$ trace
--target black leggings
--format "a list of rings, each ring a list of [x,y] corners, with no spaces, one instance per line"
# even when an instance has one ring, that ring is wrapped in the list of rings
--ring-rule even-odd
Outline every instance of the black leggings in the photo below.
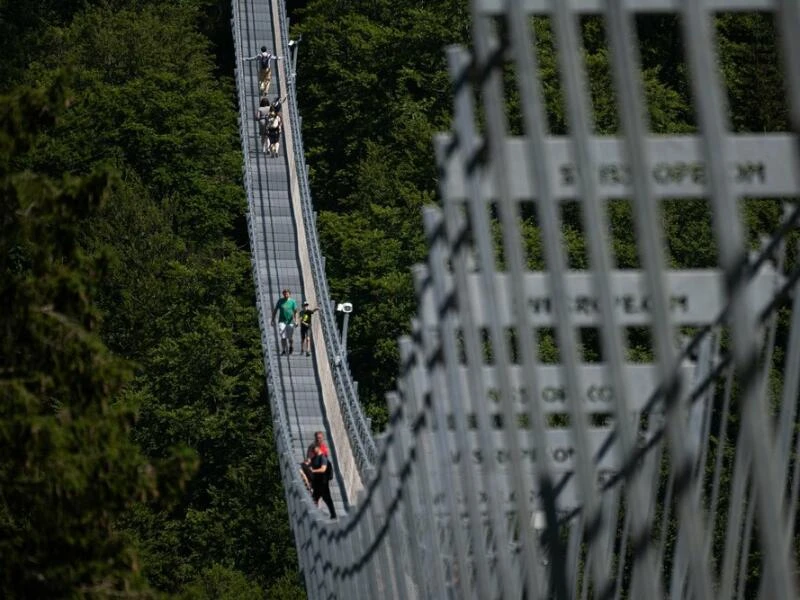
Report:
[[[323,474],[324,480],[320,480],[321,478],[317,475],[317,480],[313,482],[313,486],[312,499],[316,504],[321,497],[329,509],[331,519],[332,518],[336,518],[336,513],[331,494],[326,474]]]

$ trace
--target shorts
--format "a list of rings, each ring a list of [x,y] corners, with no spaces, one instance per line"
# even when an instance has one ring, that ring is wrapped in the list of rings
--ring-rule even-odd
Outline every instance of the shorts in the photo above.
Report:
[[[278,326],[279,328],[280,338],[290,340],[293,338],[294,324],[290,323],[279,322]]]
[[[305,340],[310,334],[310,327],[306,325],[301,325],[301,330],[300,328],[301,334],[301,340]]]

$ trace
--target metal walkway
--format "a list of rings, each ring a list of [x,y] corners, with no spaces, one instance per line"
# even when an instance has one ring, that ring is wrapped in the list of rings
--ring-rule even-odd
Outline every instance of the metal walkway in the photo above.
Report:
[[[267,159],[256,150],[256,68],[245,65],[238,74],[251,239],[270,396],[288,506],[309,598],[750,598],[797,599],[796,517],[800,487],[800,308],[798,250],[786,243],[800,222],[800,2],[792,0],[471,0],[474,47],[447,50],[455,96],[453,131],[435,139],[442,204],[423,211],[429,257],[414,270],[419,307],[411,335],[400,340],[401,364],[397,390],[389,394],[390,426],[376,444],[366,427],[340,347],[315,230],[290,69],[284,59],[275,82],[288,97],[284,117],[288,130],[280,159]],[[772,11],[781,37],[792,131],[755,135],[733,135],[718,71],[712,21],[718,11]],[[698,135],[658,136],[650,133],[642,98],[633,16],[650,11],[679,15],[699,128]],[[601,13],[608,37],[622,133],[617,137],[594,136],[579,42],[578,17]],[[719,267],[668,269],[664,245],[662,203],[706,198]],[[311,504],[295,468],[314,429],[325,429],[334,444],[338,471],[337,501],[348,515],[332,524]],[[282,286],[321,306],[314,359],[279,357],[269,314]],[[285,57],[290,53],[282,3],[234,0],[234,29],[239,57],[254,54],[263,43]],[[549,133],[531,21],[533,15],[549,18],[555,39],[570,135],[560,138]],[[607,200],[628,198],[640,265],[638,269],[617,269],[609,244]],[[576,201],[585,230],[589,270],[568,269],[561,226],[563,202]],[[758,247],[748,247],[743,208],[755,198],[783,210]],[[541,230],[545,271],[531,271],[520,225],[521,214],[535,214]],[[524,134],[512,137],[504,110],[508,88],[502,73],[514,72]],[[631,360],[626,331],[647,328],[650,345],[647,359]],[[600,360],[585,359],[578,331],[592,329]],[[558,349],[555,360],[540,353],[544,341]]]
[[[287,38],[280,28],[281,18],[278,3],[250,0],[240,0],[233,3],[233,27],[238,60],[237,85],[239,92],[241,133],[244,159],[244,178],[249,202],[248,221],[268,383],[284,476],[295,483],[297,468],[317,430],[324,431],[331,449],[336,476],[332,492],[338,515],[344,516],[361,487],[361,471],[368,468],[368,458],[358,445],[355,455],[345,427],[359,428],[352,423],[358,420],[362,431],[367,430],[354,399],[343,412],[338,404],[341,398],[354,397],[353,384],[345,368],[331,372],[329,356],[341,354],[325,283],[316,279],[311,263],[321,261],[315,239],[310,250],[308,239],[316,233],[306,225],[298,173],[304,163],[295,156],[296,115],[293,98],[283,106],[284,131],[279,157],[271,157],[261,150],[257,122],[254,117],[260,98],[256,61],[244,62],[244,58],[255,55],[263,45],[281,57],[274,70],[268,98],[287,97],[290,56]],[[289,288],[299,308],[304,300],[321,309],[312,320],[314,344],[311,358],[300,353],[300,331],[294,333],[294,355],[281,356],[277,331],[271,324],[272,311],[284,288]],[[303,490],[296,492],[303,500],[308,494]]]

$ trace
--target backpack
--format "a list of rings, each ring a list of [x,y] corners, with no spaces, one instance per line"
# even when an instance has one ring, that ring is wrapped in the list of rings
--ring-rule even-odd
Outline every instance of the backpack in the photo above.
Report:
[[[261,53],[259,56],[259,66],[262,70],[266,70],[270,68],[270,61],[273,56],[269,53]]]
[[[326,472],[327,480],[330,481],[333,479],[333,470],[332,466],[329,461],[328,466]]]

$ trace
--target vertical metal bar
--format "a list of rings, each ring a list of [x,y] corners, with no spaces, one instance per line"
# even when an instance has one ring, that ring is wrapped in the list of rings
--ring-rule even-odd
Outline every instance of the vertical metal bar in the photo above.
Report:
[[[615,540],[619,534],[620,522],[621,498],[622,494],[619,486],[615,486],[605,492],[604,510],[607,512],[605,517],[610,525],[606,528],[605,539],[600,538],[599,543],[601,547],[601,551],[613,562],[614,552]],[[615,587],[620,586],[620,581],[615,578]]]
[[[709,404],[714,388],[713,383],[706,392],[699,399],[689,406],[687,427],[689,451],[688,453],[692,458],[694,473],[702,464],[704,454],[706,435],[706,430],[710,420],[705,418],[709,408]],[[710,335],[706,335],[699,345],[694,378],[695,383],[704,381],[710,375],[714,361],[715,355],[714,348],[716,339]],[[695,491],[700,492],[700,486],[695,486]]]
[[[734,374],[732,369],[728,369],[723,392],[723,404],[719,413],[720,426],[717,435],[717,445],[710,500],[708,506],[708,513],[709,531],[714,532],[716,528],[715,521],[718,511],[718,507],[724,458],[726,453],[727,439],[727,427],[730,415],[730,405]],[[709,536],[706,541],[705,554],[705,560],[714,568],[712,548],[715,536]]]
[[[308,514],[304,513],[299,520],[294,522],[292,527],[297,540],[299,565],[303,574],[303,578],[306,588],[309,589],[312,587],[312,581],[310,571],[313,561],[310,560],[310,552],[311,542],[308,536],[307,527]]]
[[[594,276],[593,281],[600,303],[602,342],[604,357],[608,365],[615,394],[620,400],[617,406],[626,412],[617,412],[618,426],[624,426],[629,417],[625,395],[626,391],[622,369],[625,353],[625,344],[614,313],[609,274],[614,266],[605,240],[609,230],[608,217],[599,197],[595,180],[596,162],[590,140],[593,130],[591,109],[586,92],[584,67],[579,55],[579,43],[571,0],[553,2],[555,27],[561,76],[566,98],[568,119],[579,176],[579,188],[586,235],[588,239],[589,256]],[[595,567],[592,576],[601,591],[614,584],[609,580],[609,558],[601,556],[593,544],[589,551],[595,555],[592,562]],[[658,282],[648,280],[653,302],[653,320],[657,322],[661,314],[659,303]],[[635,593],[660,594],[658,578],[649,581],[650,590]],[[630,438],[621,440],[626,455],[632,447]],[[601,518],[597,508],[589,506],[591,518]],[[577,430],[579,439],[585,430],[583,423]],[[634,582],[641,581],[634,571]],[[670,360],[667,352],[662,360]],[[620,438],[626,434],[620,429]]]
[[[438,209],[427,207],[423,209],[423,221],[429,248],[429,264],[437,314],[441,323],[439,329],[443,375],[448,395],[441,400],[446,401],[455,423],[457,444],[462,454],[459,467],[464,495],[466,502],[473,546],[472,552],[476,570],[478,593],[479,598],[490,598],[496,595],[493,577],[484,558],[491,550],[485,543],[486,538],[481,531],[482,510],[479,504],[478,491],[474,469],[471,463],[471,447],[467,433],[468,427],[466,414],[460,394],[457,367],[458,350],[456,346],[455,331],[458,325],[454,311],[448,309],[452,292],[446,288],[445,265],[449,258],[445,252],[443,219]],[[503,564],[504,576],[511,577],[507,554]],[[491,481],[486,481],[483,487],[488,488]],[[460,309],[465,310],[465,303],[461,302]],[[499,508],[495,500],[492,510]],[[480,397],[472,405],[482,402]],[[464,322],[467,328],[472,323]]]
[[[781,33],[780,37],[783,47],[783,61],[789,95],[790,121],[794,133],[800,135],[800,63],[796,60],[800,53],[800,6],[796,0],[775,0],[778,7],[776,14],[776,25]]]
[[[308,569],[311,579],[311,586],[306,589],[310,597],[314,599],[321,598],[320,590],[323,584],[323,580],[321,572],[321,564],[318,559],[319,555],[319,520],[315,519],[310,522],[308,531],[310,544],[309,552],[311,560]]]
[[[797,513],[798,492],[800,491],[800,458],[800,435],[797,435],[794,454],[795,458],[794,463],[794,468],[792,472],[792,486],[789,500],[787,504],[788,520],[787,530],[794,531],[794,529]],[[787,551],[791,551],[792,538],[790,536]]]
[[[343,586],[340,591],[341,597],[354,598],[358,598],[359,596],[355,575],[352,570],[355,563],[355,558],[354,545],[356,538],[355,529],[350,529],[342,541],[342,558],[344,567],[348,570],[342,574]]]
[[[419,496],[422,492],[422,485],[418,481],[419,458],[415,460],[413,454],[417,445],[411,442],[410,422],[408,412],[408,404],[403,402],[399,394],[390,392],[386,397],[391,412],[400,411],[401,417],[394,427],[395,443],[391,445],[392,451],[389,457],[389,468],[397,479],[399,486],[396,493],[401,494],[398,519],[399,539],[403,561],[409,571],[402,583],[404,589],[403,594],[416,598],[423,594],[424,574],[419,549],[421,544],[426,542],[424,532],[418,525],[417,520],[423,518],[419,508]],[[403,479],[405,469],[408,469],[408,475]],[[404,503],[402,497],[408,498]]]
[[[685,596],[686,574],[688,567],[686,563],[687,559],[685,555],[686,553],[684,548],[685,542],[685,538],[678,534],[675,544],[673,556],[673,563],[668,594],[668,598],[682,598]]]
[[[631,526],[631,511],[626,507],[623,527],[620,536],[620,546],[616,577],[615,579],[616,583],[614,591],[613,600],[621,600],[624,591],[622,583],[624,575],[626,571],[627,559],[627,551],[629,534]]]
[[[703,407],[703,425],[701,453],[696,463],[697,477],[702,481],[704,477],[701,470],[705,467],[709,451],[711,426],[712,422],[713,402],[716,392],[716,382],[718,378],[714,378],[715,383],[710,384],[707,390],[697,402]],[[719,362],[720,346],[720,337],[712,331],[708,333],[710,352],[707,364],[704,367],[698,360],[698,367],[703,366],[704,370],[702,377],[696,375],[694,380],[696,385],[703,383],[707,378],[711,376],[711,372]],[[713,530],[713,528],[709,528],[709,535]],[[709,371],[705,371],[706,367]]]
[[[504,411],[504,427],[511,446],[511,486],[500,485],[502,477],[497,459],[490,417],[486,401],[487,393],[486,385],[481,376],[483,369],[481,341],[473,324],[474,304],[478,305],[477,310],[486,310],[491,315],[497,314],[470,294],[467,281],[471,258],[466,244],[467,226],[461,207],[452,199],[443,194],[444,217],[439,219],[439,225],[445,229],[451,255],[442,256],[443,261],[452,263],[456,295],[458,300],[460,332],[462,337],[469,389],[465,391],[473,400],[468,404],[475,410],[482,458],[481,469],[489,522],[490,540],[494,540],[499,572],[500,594],[505,597],[516,597],[520,595],[519,587],[520,571],[513,569],[509,548],[504,542],[506,522],[505,509],[507,498],[498,496],[498,490],[513,488],[523,493],[522,455],[520,451],[516,416],[512,410]],[[457,136],[463,157],[468,161],[474,154],[475,148],[474,129],[474,111],[468,77],[470,64],[467,54],[459,48],[449,47],[447,52],[450,75],[456,89],[454,107]],[[478,169],[466,170],[470,188],[470,195],[475,197],[479,194]],[[453,376],[458,368],[454,336],[448,335],[452,353],[445,353],[445,357],[452,357],[450,367]],[[484,286],[493,273],[483,273]],[[504,377],[501,389],[505,387],[509,397],[508,382]],[[430,214],[424,217],[429,220],[434,216]],[[504,402],[503,407],[511,405]],[[457,380],[452,384],[460,385]]]
[[[747,288],[746,256],[738,201],[726,173],[730,155],[726,134],[727,105],[720,86],[712,44],[715,38],[709,13],[703,0],[683,0],[682,21],[688,50],[692,86],[702,137],[702,145],[707,167],[709,187],[711,194],[715,228],[720,254],[720,262],[725,272],[727,290],[731,302],[732,352],[735,368],[742,376],[742,444],[752,452],[754,499],[757,503],[760,539],[765,554],[766,592],[782,598],[797,597],[797,592],[786,549],[787,541],[780,518],[782,498],[773,492],[779,484],[773,445],[765,442],[771,438],[763,399],[757,396],[756,318]],[[730,205],[732,198],[736,206]]]
[[[321,527],[318,534],[319,540],[319,548],[318,561],[321,572],[323,594],[325,598],[330,597],[334,592],[337,586],[334,572],[335,560],[332,553],[333,545],[333,530],[326,527]]]
[[[586,568],[580,570],[580,564],[584,529],[586,526],[586,519],[582,513],[565,526],[569,528],[567,551],[567,570],[571,573],[572,579],[571,589],[573,598],[579,596],[581,580],[584,589],[591,586],[591,565],[586,565]],[[592,561],[592,555],[587,551],[585,554],[585,561]]]
[[[468,379],[476,401],[471,404],[476,410],[484,458],[483,467],[485,487],[488,493],[488,506],[494,530],[499,531],[505,521],[504,506],[508,499],[496,497],[498,467],[486,401],[486,386],[480,376],[483,365],[481,343],[473,326],[473,302],[478,303],[467,291],[467,275],[471,258],[464,244],[459,244],[453,260],[456,285],[461,301],[461,319]],[[518,421],[513,404],[509,377],[500,373],[498,379],[505,435],[511,460],[506,475],[511,485],[503,488],[513,490],[514,498],[512,505],[519,523],[527,523],[529,516],[528,499],[529,479],[523,467],[523,457],[520,445]],[[474,121],[475,112],[468,81],[470,64],[465,52],[453,46],[448,51],[449,70],[456,89],[455,100],[455,120],[458,139],[465,161],[471,161],[479,150]],[[480,273],[484,295],[480,300],[480,309],[493,317],[497,314],[495,293],[494,265],[489,263],[490,241],[486,210],[480,206],[480,169],[465,169],[470,199],[469,209],[473,225],[472,233],[477,242],[479,253],[482,257]],[[498,543],[498,555],[501,571],[500,580],[505,596],[519,597],[519,581],[526,571],[512,569],[508,549]],[[451,245],[455,246],[462,235],[465,219],[453,200],[444,197],[445,220]],[[512,363],[500,326],[495,322],[491,327],[493,350],[497,357],[495,363],[500,371]],[[522,526],[520,532],[523,564],[529,564],[535,552],[529,528]],[[531,590],[535,572],[527,573]]]
[[[369,565],[364,563],[363,556],[364,548],[368,547],[369,541],[365,534],[366,520],[366,516],[360,516],[353,531],[352,542],[351,546],[353,558],[352,562],[353,576],[356,592],[356,597],[365,600],[369,600],[375,597],[375,584],[369,569]]]
[[[560,237],[560,220],[557,203],[552,192],[553,184],[548,167],[548,155],[545,146],[547,116],[540,84],[533,74],[539,72],[534,42],[531,35],[531,23],[518,2],[508,2],[507,7],[507,22],[512,42],[512,50],[516,64],[520,91],[524,101],[522,107],[526,133],[526,148],[534,179],[537,183],[538,203],[546,260],[551,274],[550,282],[554,303],[559,347],[566,373],[568,398],[580,398],[580,382],[577,367],[577,353],[574,332],[568,311],[562,310],[567,296],[562,276],[566,271],[566,263]],[[585,471],[581,477],[582,488],[588,490],[588,477]],[[624,401],[624,390],[617,388],[614,395]],[[576,402],[571,407],[572,414],[581,409]],[[623,431],[623,440],[628,439]]]
[[[374,510],[365,510],[363,514],[360,543],[361,541],[360,550],[362,556],[361,560],[366,562],[363,567],[368,584],[369,594],[369,598],[381,598],[386,596],[386,591],[384,579],[384,574],[381,570],[378,560],[375,559],[379,549],[371,550],[376,540],[376,522],[377,516]]]
[[[397,536],[397,523],[399,516],[398,512],[390,513],[393,496],[392,474],[387,461],[384,460],[375,491],[375,499],[372,505],[378,508],[377,516],[381,517],[378,523],[378,532],[385,527],[387,532],[382,535],[382,540],[377,550],[379,568],[382,575],[384,590],[384,597],[395,598],[402,600],[406,599],[405,581],[406,565],[403,560],[402,546]],[[391,454],[390,446],[394,439],[394,433],[390,430],[383,439],[380,455],[382,459],[387,459]]]
[[[391,559],[391,548],[389,544],[390,538],[388,534],[391,530],[391,525],[386,507],[386,493],[385,489],[387,476],[385,463],[380,468],[384,472],[380,474],[374,493],[373,505],[375,509],[371,510],[373,528],[372,532],[372,543],[377,542],[372,561],[376,567],[376,578],[379,583],[381,597],[396,598],[395,583],[397,579],[397,573]],[[385,533],[381,533],[384,527],[388,528]]]
[[[467,553],[469,546],[461,520],[461,513],[457,482],[451,469],[447,427],[448,416],[444,405],[446,389],[445,380],[441,372],[441,365],[435,362],[430,375],[431,389],[431,397],[436,428],[434,436],[436,450],[440,463],[442,478],[447,505],[450,530],[453,536],[454,552],[456,556],[458,578],[457,583],[461,597],[466,598],[470,596],[471,573],[470,564]],[[428,358],[436,355],[440,349],[438,340],[432,339],[435,332],[419,324],[417,324],[426,362]],[[415,284],[418,298],[422,297],[422,289],[429,284],[422,269],[417,268],[414,273]]]
[[[736,589],[737,591],[737,600],[742,600],[746,584],[746,580],[749,574],[747,568],[749,558],[751,537],[755,510],[755,502],[748,503],[743,530],[743,540],[740,547],[740,558],[738,568],[738,576]]]
[[[800,364],[800,293],[795,293],[792,306],[792,315],[786,359],[784,364],[788,367],[783,370],[783,385],[780,414],[778,418],[779,428],[778,444],[780,465],[778,473],[785,474],[789,464],[791,443],[797,416],[797,407],[798,389],[800,389],[800,369],[791,368],[791,366]]]
[[[365,546],[363,531],[365,524],[365,518],[356,512],[356,518],[350,531],[349,539],[350,561],[350,575],[355,598],[367,600],[372,598],[373,589],[366,566],[362,561],[362,553]]]
[[[336,530],[331,532],[328,541],[328,555],[331,565],[332,594],[340,594],[345,588],[345,582],[342,576],[343,568],[345,561],[341,527]]]
[[[741,549],[740,541],[743,529],[742,520],[748,497],[749,482],[749,469],[752,458],[748,447],[741,444],[742,436],[741,431],[737,441],[737,448],[731,492],[729,496],[729,505],[727,515],[725,548],[720,579],[720,597],[731,598],[736,577],[737,558]],[[751,502],[756,502],[751,497]]]
[[[415,349],[409,338],[400,338],[400,353],[402,364],[409,365],[410,371],[406,399],[409,404],[409,423],[414,423],[419,419],[424,419],[420,424],[420,431],[416,434],[417,442],[415,447],[417,452],[419,487],[419,495],[409,493],[414,513],[425,519],[418,529],[418,542],[423,545],[427,542],[427,552],[421,556],[426,576],[424,581],[426,588],[430,587],[432,597],[445,598],[446,582],[443,565],[443,555],[440,543],[437,518],[430,482],[439,480],[438,463],[430,464],[431,449],[429,441],[432,430],[430,411],[425,409],[423,387],[419,377],[422,366],[418,363],[421,357],[421,349]],[[423,501],[417,505],[418,496]]]
[[[538,205],[545,248],[545,255],[550,275],[549,281],[557,327],[559,349],[566,374],[565,379],[569,404],[574,423],[582,424],[585,419],[580,405],[580,378],[574,330],[566,306],[566,292],[564,278],[566,267],[560,235],[560,220],[547,167],[548,159],[544,146],[546,115],[538,83],[532,75],[538,71],[527,17],[517,2],[506,2],[506,20],[514,42],[512,48],[516,62],[527,132],[527,158],[537,183]],[[522,285],[522,275],[525,265],[521,252],[522,244],[517,223],[517,210],[512,204],[507,178],[514,175],[505,172],[506,154],[504,135],[506,130],[499,72],[496,68],[483,84],[490,150],[495,163],[494,174],[504,235],[504,246],[512,282],[512,297],[518,302],[525,297]],[[538,361],[538,350],[533,343],[536,337],[528,322],[525,305],[514,306],[514,312],[518,317],[522,362],[524,366],[526,389],[534,390]],[[568,595],[566,577],[560,577],[560,543],[553,505],[546,509],[551,558],[552,593],[561,596]],[[488,20],[473,9],[474,33],[480,66],[491,64],[496,49],[489,44],[490,32]],[[588,461],[578,461],[579,489],[591,515],[595,515],[594,482]],[[533,443],[544,438],[545,424],[537,401],[528,401],[529,417],[533,426]],[[546,495],[552,487],[552,478],[545,461],[537,461],[537,478],[546,503],[556,501]],[[584,435],[578,434],[577,452],[584,457],[588,457]],[[537,450],[537,456],[544,455]]]
[[[586,519],[583,513],[576,516],[573,520],[564,526],[569,527],[566,562],[568,573],[571,573],[572,580],[570,589],[573,597],[579,597],[581,581],[584,589],[590,587],[591,580],[590,570],[592,565],[588,564],[584,569],[580,568],[581,561],[582,541]],[[586,556],[586,561],[591,562],[592,557],[587,551]]]
[[[778,322],[778,312],[774,311],[770,317],[767,327],[766,343],[764,345],[764,355],[762,359],[764,366],[760,374],[761,379],[758,394],[766,398],[769,394],[769,374],[773,359]],[[755,510],[755,503],[751,502],[748,506],[744,526],[744,538],[741,549],[737,595],[739,600],[743,598],[748,571],[747,567],[750,555],[750,547]],[[785,243],[780,241],[777,268],[779,272],[783,270]],[[762,442],[771,444],[771,440],[763,440]]]
[[[796,137],[796,143],[800,145],[800,93],[800,62],[796,59],[800,54],[800,5],[794,0],[777,0],[776,24],[780,31],[780,36],[783,47],[783,62],[789,94],[790,122]],[[795,464],[791,500],[788,504],[788,524],[787,531],[794,531],[795,513],[798,485],[798,469],[800,462],[796,460]],[[784,404],[789,396],[793,407],[796,401],[798,385],[796,369],[790,369],[793,380],[784,383]],[[796,291],[793,306],[792,339],[800,325],[796,321],[800,307],[799,295]],[[783,467],[777,472],[780,478],[790,465],[788,451],[791,438],[783,437],[786,458]],[[786,554],[792,556],[793,536],[786,535]],[[787,390],[795,392],[790,396]],[[797,444],[800,449],[800,435]],[[790,348],[794,347],[790,340]],[[785,364],[799,364],[790,362]]]
[[[664,568],[664,562],[668,559],[664,555],[667,550],[667,546],[670,535],[670,528],[671,518],[673,514],[673,496],[675,492],[675,480],[676,476],[675,457],[670,453],[667,458],[670,462],[670,469],[666,476],[665,492],[663,498],[659,498],[659,503],[662,509],[661,520],[659,530],[660,534],[659,538],[659,542],[657,546],[660,558],[659,562],[662,566],[662,572]],[[681,536],[681,531],[678,527],[677,536],[679,540]],[[659,482],[659,475],[656,474],[655,482]],[[675,552],[677,548],[673,547],[672,551]]]
[[[783,373],[784,380],[781,401],[781,409],[779,419],[778,457],[781,462],[779,472],[785,480],[793,482],[793,487],[797,485],[796,477],[790,477],[789,467],[791,466],[791,443],[797,427],[797,412],[798,390],[800,386],[800,370],[791,366],[800,364],[800,293],[795,292],[792,307],[792,315],[785,364],[788,368],[784,368]],[[795,516],[794,503],[786,499],[783,512],[789,519],[787,530],[793,531],[793,524]],[[789,536],[788,540],[790,545],[793,537]],[[797,455],[795,455],[795,463],[797,466]],[[790,546],[787,551],[791,550]]]
[[[689,440],[690,448],[689,454],[694,457],[693,462],[693,475],[702,481],[709,436],[711,417],[711,405],[715,387],[712,383],[701,397],[689,408],[688,423]],[[695,385],[701,384],[710,376],[718,349],[718,337],[709,333],[699,344],[699,349],[694,378]],[[685,540],[680,536],[676,544],[675,558],[670,586],[670,597],[679,597],[683,595],[689,566],[685,548]],[[693,491],[697,496],[695,503],[699,507],[701,503],[702,491],[702,485],[697,485]],[[711,532],[706,539],[712,539]],[[708,530],[713,533],[713,527]]]

